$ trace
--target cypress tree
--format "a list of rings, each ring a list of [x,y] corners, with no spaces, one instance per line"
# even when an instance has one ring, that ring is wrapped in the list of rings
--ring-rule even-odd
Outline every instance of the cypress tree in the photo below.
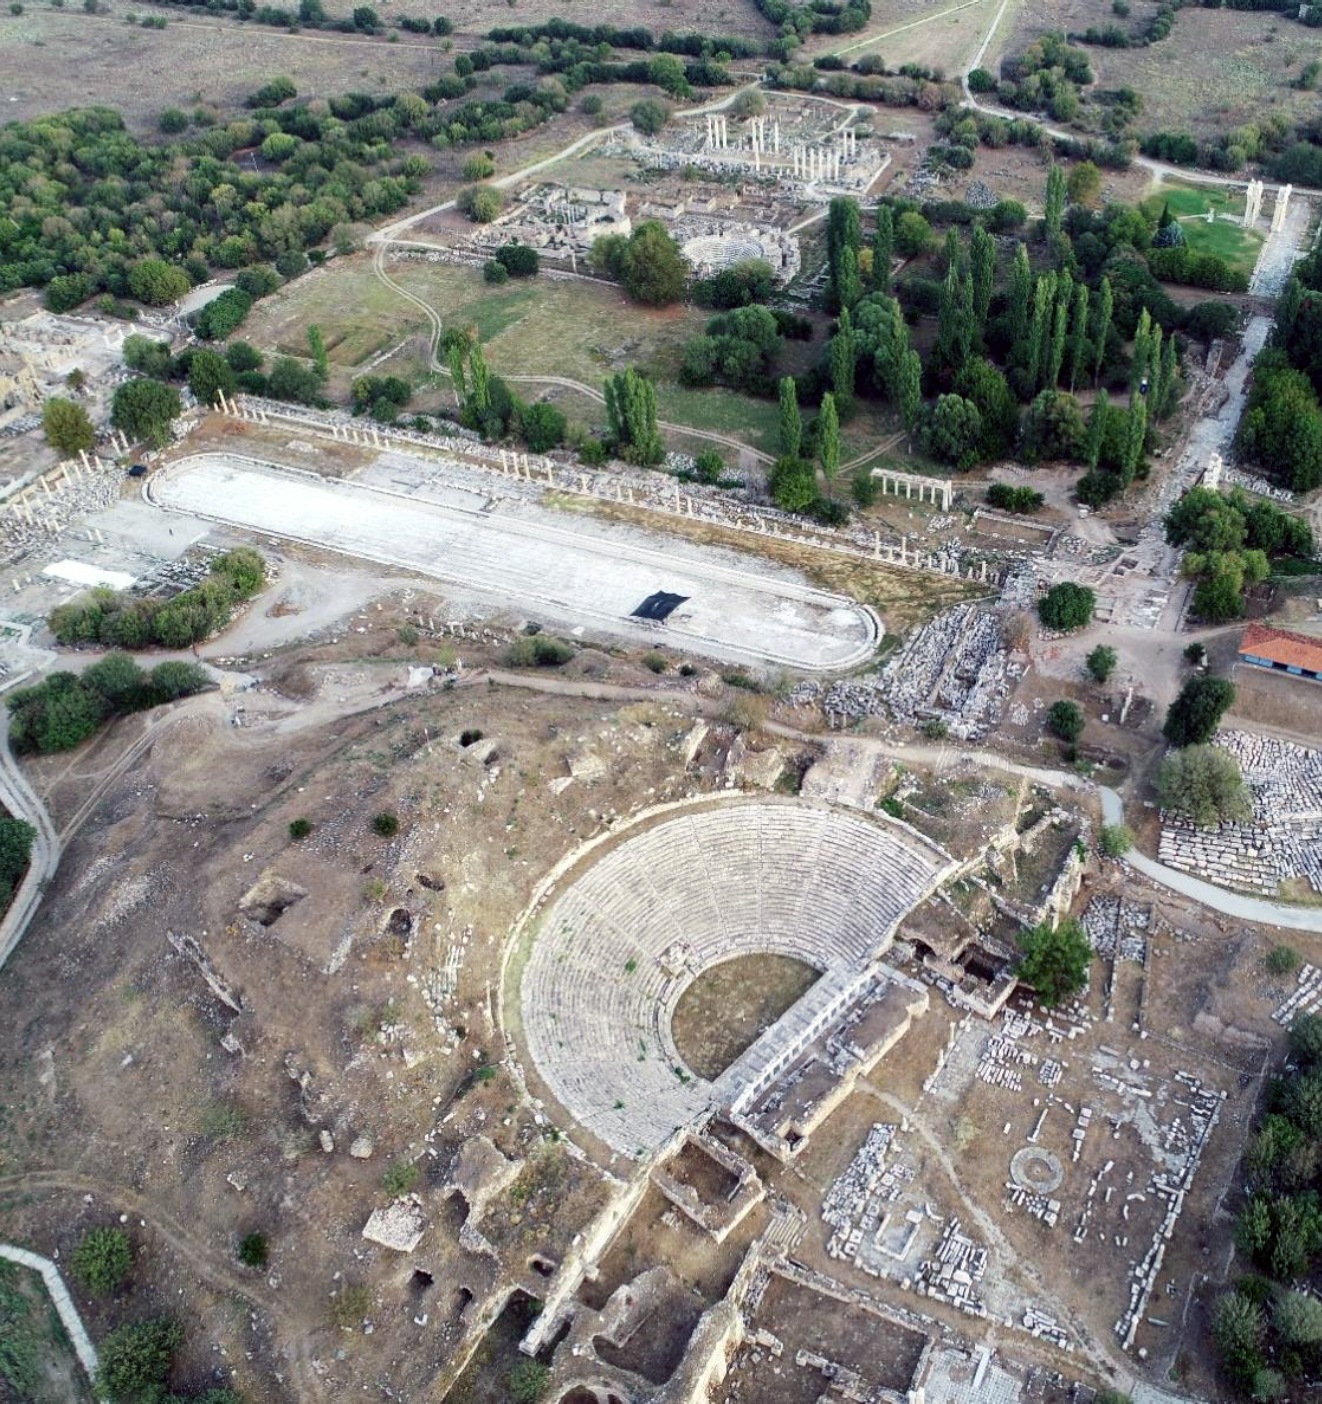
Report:
[[[852,406],[855,390],[856,360],[856,341],[848,310],[842,310],[836,335],[832,339],[829,350],[829,366],[835,400],[841,411],[847,413]]]
[[[490,397],[489,374],[480,344],[473,344],[469,354],[469,371],[471,384],[470,401],[472,409],[480,416],[486,414],[490,407]]]
[[[785,376],[779,383],[779,429],[782,455],[789,458],[798,458],[801,446],[802,432],[801,416],[798,404],[796,383],[793,377]]]
[[[1069,310],[1068,304],[1064,301],[1058,301],[1056,305],[1046,375],[1046,386],[1053,389],[1058,385],[1066,344]]]
[[[819,417],[818,436],[819,452],[823,474],[830,490],[833,495],[840,468],[840,446],[839,421],[834,396],[828,392],[823,398]]]
[[[976,336],[980,339],[984,336],[994,285],[996,252],[994,240],[982,225],[976,225],[971,236],[969,260],[972,278],[973,308]]]
[[[1147,406],[1145,401],[1140,398],[1129,410],[1124,451],[1122,478],[1126,486],[1132,482],[1142,461],[1147,427]]]
[[[1157,417],[1165,417],[1171,413],[1175,405],[1175,390],[1178,373],[1176,344],[1173,336],[1167,339],[1162,355],[1159,380],[1160,386],[1160,397],[1154,408]]]
[[[1017,248],[1012,274],[1010,294],[1011,341],[1013,346],[1022,347],[1028,334],[1031,315],[1031,301],[1033,293],[1033,278],[1025,244],[1020,243]]]
[[[872,244],[873,254],[873,285],[881,289],[888,289],[890,285],[890,273],[894,247],[893,217],[889,206],[880,205],[876,214],[876,225]]]
[[[1057,165],[1051,165],[1047,178],[1044,223],[1048,239],[1055,238],[1061,231],[1066,198],[1066,183],[1063,169]]]
[[[1093,380],[1095,386],[1099,379],[1103,367],[1113,315],[1113,295],[1109,278],[1103,277],[1100,287],[1095,345],[1096,359],[1095,357]]]
[[[829,293],[833,310],[837,310],[842,306],[851,306],[857,299],[857,291],[850,302],[845,297],[850,290],[842,276],[845,250],[849,250],[854,260],[853,283],[857,286],[858,278],[856,258],[861,241],[861,222],[857,202],[848,197],[836,197],[831,200],[828,210],[827,239],[828,243]]]
[[[1087,332],[1089,308],[1089,296],[1087,286],[1081,283],[1074,288],[1074,299],[1071,320],[1072,340],[1071,344],[1069,386],[1071,393],[1075,390],[1087,354],[1088,344]]]
[[[1149,310],[1145,306],[1140,313],[1135,332],[1129,379],[1131,398],[1136,394],[1141,380],[1147,371],[1149,362],[1152,324]]]
[[[898,366],[898,398],[906,431],[911,437],[917,425],[922,402],[921,389],[921,362],[917,352],[909,348],[900,356]]]
[[[1096,470],[1099,463],[1109,405],[1109,396],[1104,389],[1098,392],[1089,416],[1084,460],[1089,470]]]
[[[836,306],[839,310],[846,311],[854,307],[862,295],[862,285],[857,262],[857,253],[853,247],[846,246],[841,250],[835,277],[835,296]]]

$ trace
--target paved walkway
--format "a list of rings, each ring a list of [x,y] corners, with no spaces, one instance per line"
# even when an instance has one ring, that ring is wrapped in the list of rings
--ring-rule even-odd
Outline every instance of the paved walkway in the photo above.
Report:
[[[1273,926],[1322,934],[1322,908],[1307,908],[1283,904],[1227,890],[1164,865],[1132,848],[1123,860],[1137,871],[1155,882],[1236,919]],[[1104,822],[1111,825],[1124,822],[1123,803],[1117,791],[1099,785]]]

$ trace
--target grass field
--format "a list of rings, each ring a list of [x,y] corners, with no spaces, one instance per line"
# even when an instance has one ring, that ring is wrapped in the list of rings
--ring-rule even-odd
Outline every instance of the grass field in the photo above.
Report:
[[[134,7],[111,0],[108,13],[90,17],[79,9],[26,5],[23,15],[0,14],[0,52],[5,59],[3,120],[22,120],[95,102],[118,109],[134,132],[154,132],[159,111],[173,105],[189,108],[203,102],[231,111],[249,93],[276,75],[288,75],[302,93],[325,95],[352,91],[381,93],[421,87],[449,69],[450,60],[435,43],[417,43],[408,35],[397,42],[322,37],[306,33],[292,36],[273,28],[169,12],[165,30],[149,30],[126,24],[123,17]]]
[[[943,71],[947,78],[953,80],[977,51],[999,7],[999,0],[978,0],[973,5],[964,0],[937,0],[914,11],[906,9],[889,15],[878,25],[876,6],[873,21],[869,28],[877,36],[862,47],[844,55],[848,60],[868,54],[881,56],[888,67],[895,68],[906,63],[915,63]],[[852,37],[847,42],[852,45],[856,40]]]
[[[477,326],[490,366],[500,374],[561,375],[598,389],[607,374],[632,366],[644,368],[658,380],[661,418],[734,436],[767,452],[776,452],[777,406],[720,389],[698,390],[678,386],[675,379],[682,343],[701,332],[709,313],[687,306],[653,310],[633,304],[612,286],[584,281],[538,279],[491,288],[473,268],[399,260],[391,262],[392,277],[437,309],[445,323]],[[306,356],[306,327],[314,322],[322,328],[333,367],[347,375],[358,371],[380,353],[425,330],[423,315],[375,278],[367,255],[356,255],[304,276],[278,295],[259,302],[241,334],[265,351]],[[870,440],[851,426],[845,433],[846,453],[855,440],[860,453]],[[598,420],[602,411],[584,404],[580,418]]]
[[[1180,220],[1187,245],[1198,252],[1216,254],[1245,274],[1251,273],[1264,240],[1268,220],[1260,216],[1258,229],[1251,231],[1232,221],[1242,217],[1245,203],[1243,194],[1239,191],[1166,182],[1155,186],[1142,203],[1145,212],[1158,217],[1164,205]],[[1203,217],[1210,210],[1218,217],[1209,225]]]
[[[1304,63],[1318,54],[1317,34],[1285,15],[1271,12],[1190,7],[1178,12],[1170,37],[1149,47],[1121,50],[1091,46],[1086,49],[1100,88],[1131,87],[1144,99],[1138,130],[1188,132],[1199,138],[1215,137],[1236,126],[1278,115],[1292,121],[1317,112],[1317,95],[1290,87]],[[1019,9],[1003,53],[1018,53],[1047,30],[1079,31],[1116,22],[1109,0],[1012,0]],[[1140,30],[1156,12],[1156,0],[1133,0],[1129,29]]]

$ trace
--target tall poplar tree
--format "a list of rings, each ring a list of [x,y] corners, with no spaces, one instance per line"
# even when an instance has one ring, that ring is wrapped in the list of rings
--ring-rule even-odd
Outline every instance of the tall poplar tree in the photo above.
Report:
[[[802,422],[797,397],[797,386],[793,377],[787,376],[779,381],[779,430],[782,456],[789,458],[799,458],[802,438]]]

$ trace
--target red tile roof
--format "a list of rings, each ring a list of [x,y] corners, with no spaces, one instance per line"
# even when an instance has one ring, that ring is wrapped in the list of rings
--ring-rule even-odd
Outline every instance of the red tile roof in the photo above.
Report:
[[[1288,667],[1295,667],[1314,672],[1322,672],[1322,638],[1256,624],[1249,624],[1241,637],[1239,652],[1278,663]]]

